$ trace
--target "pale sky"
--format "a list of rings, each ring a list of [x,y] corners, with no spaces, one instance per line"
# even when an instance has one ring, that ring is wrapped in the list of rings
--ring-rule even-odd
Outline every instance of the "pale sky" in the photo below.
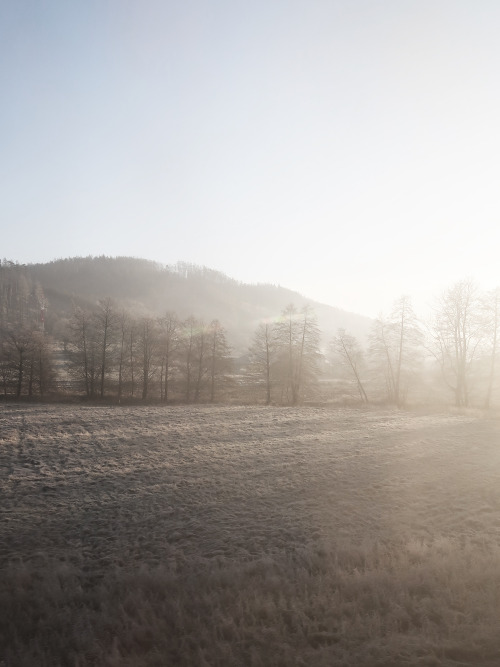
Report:
[[[225,0],[84,0],[4,0],[0,5],[0,256],[24,263],[87,255],[130,255],[172,264],[180,260],[205,265],[243,281],[280,284],[323,302],[373,317],[404,293],[412,295],[417,311],[456,280],[472,276],[486,290],[500,284],[500,3],[496,0]]]

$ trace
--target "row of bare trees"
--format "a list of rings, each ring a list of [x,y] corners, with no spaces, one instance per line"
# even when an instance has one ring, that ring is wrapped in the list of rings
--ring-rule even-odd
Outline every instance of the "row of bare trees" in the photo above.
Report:
[[[483,295],[471,279],[455,283],[443,296],[431,327],[432,353],[439,367],[442,380],[453,396],[455,405],[468,407],[471,403],[483,404],[486,408],[490,407],[495,386],[496,362],[498,353],[500,309],[500,287]]]
[[[0,331],[0,384],[3,395],[7,396],[12,392],[17,399],[24,394],[30,397],[36,395],[44,396],[54,387],[55,373],[50,344],[48,340],[40,329],[26,325],[19,328],[7,326]]]
[[[500,307],[500,288],[484,294],[471,279],[459,281],[446,290],[436,302],[432,315],[427,322],[418,321],[408,296],[397,300],[390,315],[376,318],[367,340],[359,340],[341,328],[326,346],[313,313],[309,306],[299,311],[292,303],[275,319],[259,322],[252,338],[246,363],[234,364],[224,328],[216,319],[208,323],[192,316],[184,320],[169,311],[161,317],[131,315],[106,298],[90,309],[76,308],[65,325],[60,318],[51,328],[52,338],[44,329],[45,300],[41,286],[31,282],[18,266],[4,261],[0,265],[0,396],[41,396],[63,390],[93,398],[142,399],[192,402],[234,399],[294,405],[307,401],[351,399],[363,402],[385,402],[400,406],[410,402],[452,402],[458,407],[499,405],[500,385],[498,362]]]
[[[51,346],[43,330],[43,317],[45,301],[41,286],[32,282],[25,274],[20,266],[4,259],[0,264],[0,392],[5,396],[13,395],[17,398],[25,394],[30,397],[36,395],[43,396],[53,388],[55,378]]]
[[[266,402],[297,405],[307,399],[318,397],[318,378],[321,369],[320,332],[315,318],[310,308],[299,311],[290,304],[277,320],[259,324],[250,350],[248,367],[238,374],[233,364],[225,330],[216,319],[207,324],[193,316],[181,321],[175,313],[167,313],[162,317],[133,317],[125,311],[118,309],[106,298],[91,313],[77,307],[69,323],[66,352],[69,363],[68,369],[76,390],[91,398],[116,396],[118,400],[132,398],[158,398],[165,403],[171,400],[190,402],[224,400],[230,392],[233,396],[259,399],[259,388],[265,387]]]
[[[489,408],[498,389],[497,365],[500,313],[500,288],[483,294],[471,279],[456,283],[447,290],[436,303],[431,318],[425,323],[418,321],[408,297],[401,297],[394,305],[392,313],[387,317],[380,316],[373,323],[366,352],[355,338],[343,330],[339,330],[331,345],[334,366],[343,371],[344,387],[355,387],[361,401],[368,402],[368,396],[401,406],[410,400],[423,402],[448,401],[450,397],[456,407],[479,406]]]
[[[321,355],[320,350],[320,331],[312,311],[308,306],[299,311],[291,304],[283,310],[280,318],[275,321],[267,321],[259,324],[254,336],[249,353],[249,379],[262,387],[265,393],[265,403],[277,402],[296,405],[306,399],[317,397],[318,391],[317,382],[320,370]]]
[[[224,390],[230,368],[230,351],[225,330],[216,319],[207,324],[193,316],[181,321],[175,313],[167,313],[162,317],[134,317],[125,311],[117,309],[109,298],[100,302],[98,308],[91,312],[77,308],[70,322],[67,349],[70,375],[87,397],[92,398],[116,395],[118,399],[140,397],[145,400],[154,396],[166,403],[172,398],[181,399],[187,402],[204,400],[215,401]]]
[[[367,351],[352,334],[340,329],[330,342],[325,355],[320,352],[320,332],[312,310],[308,307],[298,311],[293,305],[289,305],[276,320],[260,323],[255,332],[249,353],[248,380],[260,389],[260,397],[266,404],[277,403],[297,405],[307,400],[329,400],[354,392],[363,403],[369,403],[369,392],[375,401],[389,402],[401,406],[406,402],[409,387],[422,359],[423,333],[407,297],[403,297],[396,303],[390,318],[381,317],[374,321]]]

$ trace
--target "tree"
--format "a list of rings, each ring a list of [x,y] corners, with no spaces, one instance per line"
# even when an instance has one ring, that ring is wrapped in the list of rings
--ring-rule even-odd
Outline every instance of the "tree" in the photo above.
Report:
[[[1,378],[4,396],[7,397],[9,393],[9,389],[14,383],[14,369],[13,369],[9,353],[9,347],[6,340],[5,328],[0,329],[0,376]]]
[[[277,338],[280,350],[279,355],[281,359],[283,396],[293,405],[297,405],[304,397],[305,391],[311,388],[315,382],[319,373],[318,363],[320,356],[319,346],[320,334],[315,318],[309,306],[304,307],[299,313],[292,303],[283,310],[281,318],[277,325]]]
[[[295,376],[294,403],[295,404],[301,401],[306,389],[309,389],[316,383],[319,372],[319,361],[321,356],[319,347],[320,341],[320,332],[314,315],[311,307],[306,306],[301,310],[300,317],[300,344],[298,352],[297,372]]]
[[[125,310],[122,310],[118,317],[118,348],[117,352],[118,374],[118,381],[117,394],[118,402],[120,402],[123,394],[123,384],[124,372],[126,365],[128,355],[127,350],[129,328],[130,322],[130,318],[128,314]]]
[[[31,397],[37,393],[43,396],[54,379],[54,370],[49,339],[40,329],[23,326],[11,326],[0,330],[0,375],[2,382],[5,397],[11,392],[19,399],[24,393]]]
[[[416,316],[413,310],[410,298],[407,296],[403,296],[395,302],[391,316],[391,326],[395,352],[394,377],[394,401],[398,407],[405,403],[411,380],[418,362],[423,341],[423,335]]]
[[[43,331],[37,330],[33,330],[31,338],[31,343],[29,348],[28,369],[28,395],[32,396],[37,386],[39,394],[43,397],[48,389],[52,386],[55,380],[55,373],[51,349],[51,341]]]
[[[17,323],[22,328],[28,326],[30,321],[30,298],[31,286],[25,274],[21,273],[18,277],[17,292]]]
[[[355,381],[357,389],[363,402],[368,404],[369,400],[361,379],[361,371],[364,365],[364,358],[363,351],[356,338],[346,332],[344,328],[339,328],[336,335],[333,339],[331,345],[331,349],[340,361],[341,365],[347,368],[348,372],[352,375]]]
[[[162,376],[160,382],[160,397],[163,402],[167,403],[169,399],[170,381],[177,359],[180,343],[181,324],[176,314],[167,312],[165,316],[159,320],[160,332],[160,348],[161,354]]]
[[[104,398],[105,383],[105,379],[109,372],[111,367],[110,358],[110,353],[113,347],[116,343],[116,335],[118,331],[119,320],[110,298],[99,301],[99,306],[94,315],[94,326],[96,335],[100,348],[100,397]]]
[[[378,317],[373,324],[369,339],[370,344],[369,350],[374,376],[383,377],[385,381],[387,399],[398,406],[403,405],[406,400],[411,381],[415,374],[420,355],[420,351],[423,341],[423,336],[417,319],[408,296],[402,296],[394,304],[390,318]]]
[[[230,350],[229,346],[227,342],[225,329],[223,328],[218,320],[213,320],[210,325],[208,332],[210,350],[209,355],[209,360],[210,402],[214,402],[216,393],[221,379],[228,371],[230,367],[230,360],[229,356]]]
[[[159,341],[158,330],[155,320],[148,317],[143,317],[140,322],[139,329],[138,346],[142,364],[142,399],[145,400],[148,398],[149,394],[150,383],[155,374],[157,368],[155,364],[155,357],[158,351],[158,345]]]
[[[496,366],[496,361],[498,352],[499,338],[500,314],[500,287],[497,287],[484,298],[484,306],[486,317],[486,324],[489,335],[490,345],[490,358],[488,379],[485,403],[485,408],[489,409],[494,386]]]
[[[128,332],[128,350],[129,360],[130,382],[130,394],[133,399],[134,396],[135,389],[136,367],[136,362],[139,352],[138,348],[139,330],[139,325],[135,320],[129,323]]]
[[[70,321],[69,326],[69,335],[70,343],[68,351],[69,355],[69,371],[77,381],[82,383],[86,396],[90,398],[95,397],[99,374],[98,351],[98,346],[94,324],[91,314],[80,308],[76,308]]]
[[[395,397],[394,380],[394,372],[391,345],[390,324],[382,314],[374,320],[369,337],[369,352],[372,374],[378,383],[383,378],[385,386],[387,400],[393,402]]]
[[[15,393],[16,399],[20,397],[22,393],[24,380],[29,367],[29,356],[32,343],[32,330],[22,326],[16,327],[11,326],[3,331],[4,347],[4,354],[7,359],[7,363],[12,370],[12,378],[15,384]]]
[[[199,402],[202,386],[202,382],[208,371],[208,361],[207,357],[208,353],[207,349],[207,338],[208,338],[206,326],[203,322],[199,322],[194,341],[196,372],[195,391],[194,400]]]
[[[274,387],[274,374],[277,357],[278,343],[274,325],[270,322],[264,322],[259,324],[254,334],[253,340],[249,352],[249,365],[251,372],[257,380],[265,386],[266,405],[271,404],[272,395],[272,391]]]
[[[432,339],[431,351],[439,365],[442,377],[447,387],[453,392],[456,407],[468,407],[470,398],[469,375],[485,333],[480,310],[480,303],[477,286],[469,278],[456,283],[443,294],[438,303],[430,331]]]
[[[190,402],[191,398],[193,371],[195,342],[197,333],[198,322],[193,316],[189,316],[182,324],[180,358],[181,356],[180,366],[180,370],[184,377],[184,393],[186,402]]]

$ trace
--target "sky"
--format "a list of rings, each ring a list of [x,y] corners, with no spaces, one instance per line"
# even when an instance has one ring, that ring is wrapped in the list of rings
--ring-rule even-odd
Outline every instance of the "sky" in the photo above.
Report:
[[[3,0],[0,9],[0,256],[22,263],[44,262],[63,257],[97,255],[145,257],[167,265],[182,261],[208,266],[243,282],[280,284],[324,303],[374,317],[384,311],[403,293],[412,296],[417,312],[425,311],[446,288],[467,276],[487,290],[500,284],[500,39],[500,4],[495,0],[188,0],[163,0]]]

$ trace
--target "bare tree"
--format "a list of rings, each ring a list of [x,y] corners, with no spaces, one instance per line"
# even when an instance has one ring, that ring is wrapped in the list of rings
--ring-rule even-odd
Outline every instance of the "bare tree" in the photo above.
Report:
[[[346,333],[345,329],[339,328],[337,334],[333,339],[331,345],[332,350],[339,360],[348,370],[355,380],[356,386],[362,400],[365,404],[369,402],[368,397],[361,379],[361,372],[364,365],[364,356],[363,351],[356,338],[350,334]]]
[[[193,382],[193,378],[195,358],[195,349],[196,339],[199,323],[193,316],[189,316],[182,324],[181,341],[181,357],[180,370],[184,377],[184,393],[186,402],[190,403]]]
[[[320,331],[318,327],[316,318],[310,306],[305,306],[300,313],[300,346],[298,352],[297,372],[295,378],[295,387],[294,394],[296,403],[302,400],[306,388],[309,389],[315,384],[319,373],[319,362],[321,355],[319,346],[320,342]]]
[[[286,401],[296,405],[298,398],[296,393],[295,376],[297,350],[300,338],[299,321],[297,308],[293,304],[289,304],[282,312],[280,320],[276,323],[276,331],[279,350],[279,360],[282,402]]]
[[[277,324],[277,336],[282,364],[282,370],[283,394],[292,405],[296,405],[303,399],[304,391],[313,385],[319,373],[318,363],[320,356],[319,346],[320,334],[316,320],[309,306],[305,306],[299,313],[294,305],[290,304],[283,312],[280,320]]]
[[[38,321],[38,309],[35,294],[35,287],[22,266],[11,261],[3,260],[0,267],[0,324],[4,329],[9,326],[18,328],[35,327]]]
[[[383,378],[385,386],[387,400],[394,403],[395,397],[395,387],[393,362],[391,346],[391,336],[390,323],[382,314],[374,320],[369,337],[369,353],[371,364],[372,375],[378,384]]]
[[[485,408],[489,409],[491,402],[492,395],[494,387],[499,340],[500,312],[500,287],[496,287],[493,291],[486,295],[483,302],[483,306],[485,311],[486,320],[485,324],[489,335],[489,369],[485,403]]]
[[[172,374],[174,370],[180,345],[181,324],[176,314],[167,312],[165,316],[159,320],[160,332],[160,343],[162,371],[160,394],[163,402],[167,403],[169,399],[170,382]]]
[[[210,349],[209,360],[210,402],[214,402],[217,389],[221,380],[228,371],[230,367],[230,360],[229,356],[230,350],[226,336],[226,332],[218,320],[213,320],[209,327],[208,333]]]
[[[391,316],[391,331],[394,342],[395,361],[394,366],[394,401],[398,407],[405,403],[411,379],[414,374],[420,358],[423,341],[423,335],[417,318],[415,314],[409,296],[402,296],[395,302]]]
[[[22,393],[26,374],[29,369],[29,360],[33,337],[33,331],[26,327],[18,326],[16,327],[12,326],[3,330],[2,335],[4,342],[4,348],[3,352],[12,371],[12,375],[15,385],[15,393],[16,399],[20,397]]]
[[[118,377],[117,398],[120,403],[123,394],[124,372],[127,365],[127,361],[129,357],[128,352],[129,335],[131,326],[131,319],[129,314],[123,309],[118,316],[117,320],[118,336],[118,349],[117,353],[118,371]]]
[[[109,297],[100,301],[98,309],[94,314],[94,325],[96,334],[100,347],[100,397],[103,398],[105,389],[105,379],[109,372],[111,367],[110,358],[110,354],[116,342],[116,335],[118,331],[119,318]]]
[[[408,296],[403,296],[395,302],[390,318],[379,316],[374,322],[369,339],[369,351],[373,375],[378,379],[383,378],[385,383],[387,399],[398,406],[403,405],[406,400],[411,381],[415,375],[420,357],[423,340],[422,332]]]
[[[199,402],[201,393],[203,380],[208,373],[208,332],[204,323],[201,320],[198,324],[196,333],[194,337],[194,349],[196,369],[195,391],[194,400]]]
[[[132,398],[134,398],[136,374],[139,352],[139,334],[140,326],[137,321],[130,321],[128,329],[128,355],[129,361],[130,383],[130,394]]]
[[[145,317],[141,319],[139,326],[139,334],[138,343],[142,364],[142,399],[145,400],[148,398],[149,394],[150,383],[156,372],[155,358],[157,354],[159,341],[158,330],[155,320],[149,317]]]
[[[9,349],[6,339],[5,330],[3,326],[0,330],[0,376],[1,378],[4,396],[7,397],[9,393],[9,389],[14,383],[14,369],[10,358]]]
[[[485,335],[483,321],[480,311],[480,301],[477,287],[472,280],[466,279],[456,283],[443,294],[438,303],[430,330],[432,338],[431,350],[440,367],[442,377],[447,387],[453,392],[456,407],[468,407],[470,398],[469,376],[472,366]]]
[[[70,344],[68,348],[69,360],[69,371],[77,381],[81,382],[87,397],[92,398],[95,396],[99,371],[98,364],[98,348],[92,315],[86,311],[80,308],[76,308],[70,321],[69,326],[69,336]]]
[[[274,387],[274,368],[277,359],[278,343],[274,324],[270,322],[264,322],[259,324],[254,334],[253,340],[249,352],[249,365],[251,373],[255,377],[259,383],[263,383],[265,387],[266,401],[266,405],[270,405],[272,398],[272,391]]]
[[[55,382],[55,371],[52,357],[51,342],[48,336],[43,331],[37,330],[33,330],[31,337],[31,342],[29,347],[28,370],[28,395],[32,396],[38,388],[38,394],[43,397],[47,391]]]

